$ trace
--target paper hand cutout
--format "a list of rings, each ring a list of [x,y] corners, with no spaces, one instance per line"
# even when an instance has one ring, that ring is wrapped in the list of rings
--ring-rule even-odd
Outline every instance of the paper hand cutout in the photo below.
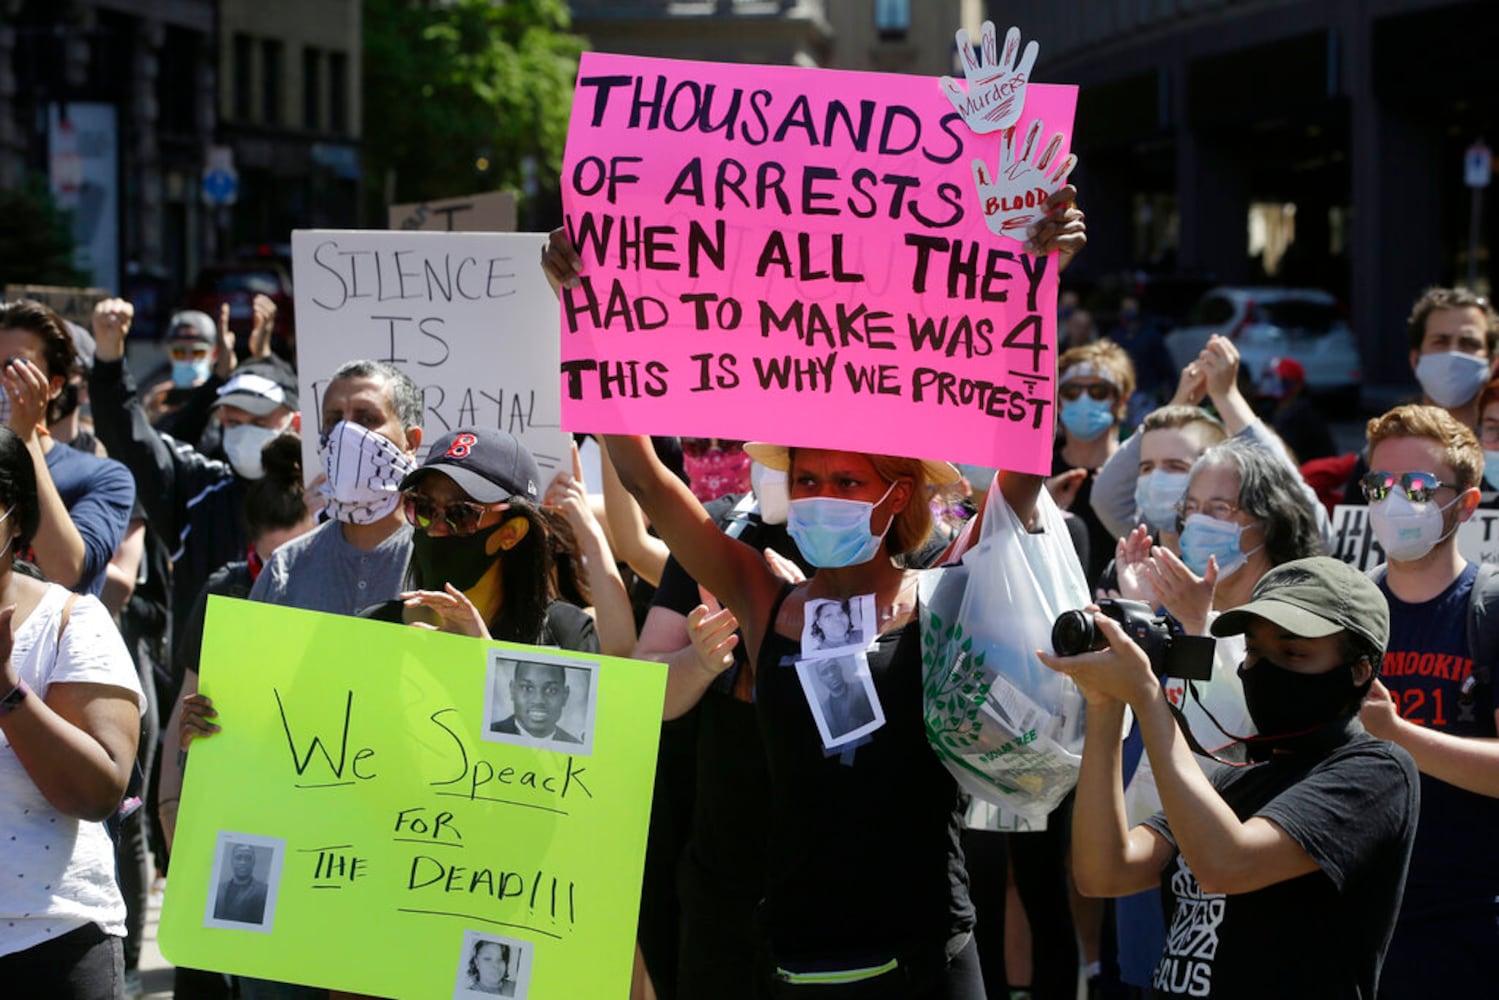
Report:
[[[998,170],[994,173],[983,159],[973,159],[972,164],[975,186],[986,224],[992,233],[1024,241],[1029,227],[1042,219],[1046,200],[1064,184],[1077,162],[1076,155],[1059,156],[1066,137],[1057,131],[1043,152],[1036,158],[1043,122],[1035,118],[1022,137],[1016,128],[1009,129],[1002,136]]]
[[[1023,109],[1026,86],[1039,49],[1037,41],[1030,41],[1016,64],[1021,32],[1014,26],[1008,30],[1002,59],[997,56],[995,29],[992,22],[985,21],[981,30],[981,55],[976,55],[967,32],[959,28],[955,36],[967,83],[966,94],[953,77],[943,76],[940,83],[949,100],[973,132],[983,134],[1012,127],[1019,119]]]

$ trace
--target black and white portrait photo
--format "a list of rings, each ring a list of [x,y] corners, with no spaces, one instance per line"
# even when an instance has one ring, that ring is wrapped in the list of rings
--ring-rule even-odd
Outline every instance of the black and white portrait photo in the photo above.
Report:
[[[529,943],[478,931],[465,931],[460,954],[454,1000],[474,1000],[485,997],[524,998],[527,994],[530,972],[531,947]]]
[[[537,747],[583,756],[591,755],[598,663],[530,653],[522,658],[503,650],[491,650],[487,680],[486,711],[482,735],[485,740]]]
[[[285,843],[282,839],[227,831],[218,831],[204,926],[218,928],[252,930],[268,933],[272,931],[277,890],[285,851]]]
[[[796,664],[799,678],[825,748],[835,748],[870,733],[882,726],[885,719],[864,654],[860,653],[800,660]]]
[[[805,604],[801,654],[805,657],[815,657],[827,652],[852,652],[865,649],[874,635],[874,596],[870,594],[847,599],[824,599],[810,600]]]

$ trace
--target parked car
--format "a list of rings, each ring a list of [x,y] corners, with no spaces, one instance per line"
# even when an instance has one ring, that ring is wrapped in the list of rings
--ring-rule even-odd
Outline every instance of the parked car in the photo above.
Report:
[[[1305,370],[1308,390],[1316,394],[1356,395],[1363,378],[1361,359],[1352,333],[1334,296],[1316,289],[1221,286],[1206,292],[1193,308],[1185,324],[1165,336],[1165,343],[1179,369],[1195,359],[1213,333],[1221,333],[1233,340],[1241,356],[1241,371],[1258,380],[1273,357],[1293,357]]]
[[[291,276],[288,268],[273,256],[265,256],[211,265],[201,269],[188,299],[188,308],[200,310],[217,320],[221,303],[227,302],[230,307],[230,328],[244,345],[251,328],[253,299],[257,293],[271,297],[277,306],[276,335],[289,343],[293,340],[295,327]]]

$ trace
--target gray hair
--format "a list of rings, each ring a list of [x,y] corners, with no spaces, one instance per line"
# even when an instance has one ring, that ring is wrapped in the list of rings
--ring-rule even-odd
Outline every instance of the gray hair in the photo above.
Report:
[[[1313,507],[1298,474],[1266,448],[1244,438],[1232,437],[1204,451],[1191,468],[1189,483],[1205,468],[1226,466],[1233,469],[1240,478],[1238,506],[1262,523],[1265,534],[1265,550],[1273,566],[1298,559],[1325,554]]]
[[[344,363],[333,374],[334,381],[346,378],[384,378],[389,385],[396,414],[404,430],[422,427],[423,405],[422,394],[410,377],[400,369],[387,362],[372,360],[355,360]]]

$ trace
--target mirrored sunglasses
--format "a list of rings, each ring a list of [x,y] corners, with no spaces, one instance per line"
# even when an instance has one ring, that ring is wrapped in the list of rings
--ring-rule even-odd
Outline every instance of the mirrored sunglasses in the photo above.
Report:
[[[1377,503],[1386,499],[1392,489],[1397,486],[1412,503],[1423,503],[1429,501],[1438,489],[1445,487],[1457,490],[1462,488],[1458,484],[1442,482],[1437,475],[1427,472],[1409,472],[1398,474],[1376,470],[1363,475],[1359,483],[1368,502]]]

